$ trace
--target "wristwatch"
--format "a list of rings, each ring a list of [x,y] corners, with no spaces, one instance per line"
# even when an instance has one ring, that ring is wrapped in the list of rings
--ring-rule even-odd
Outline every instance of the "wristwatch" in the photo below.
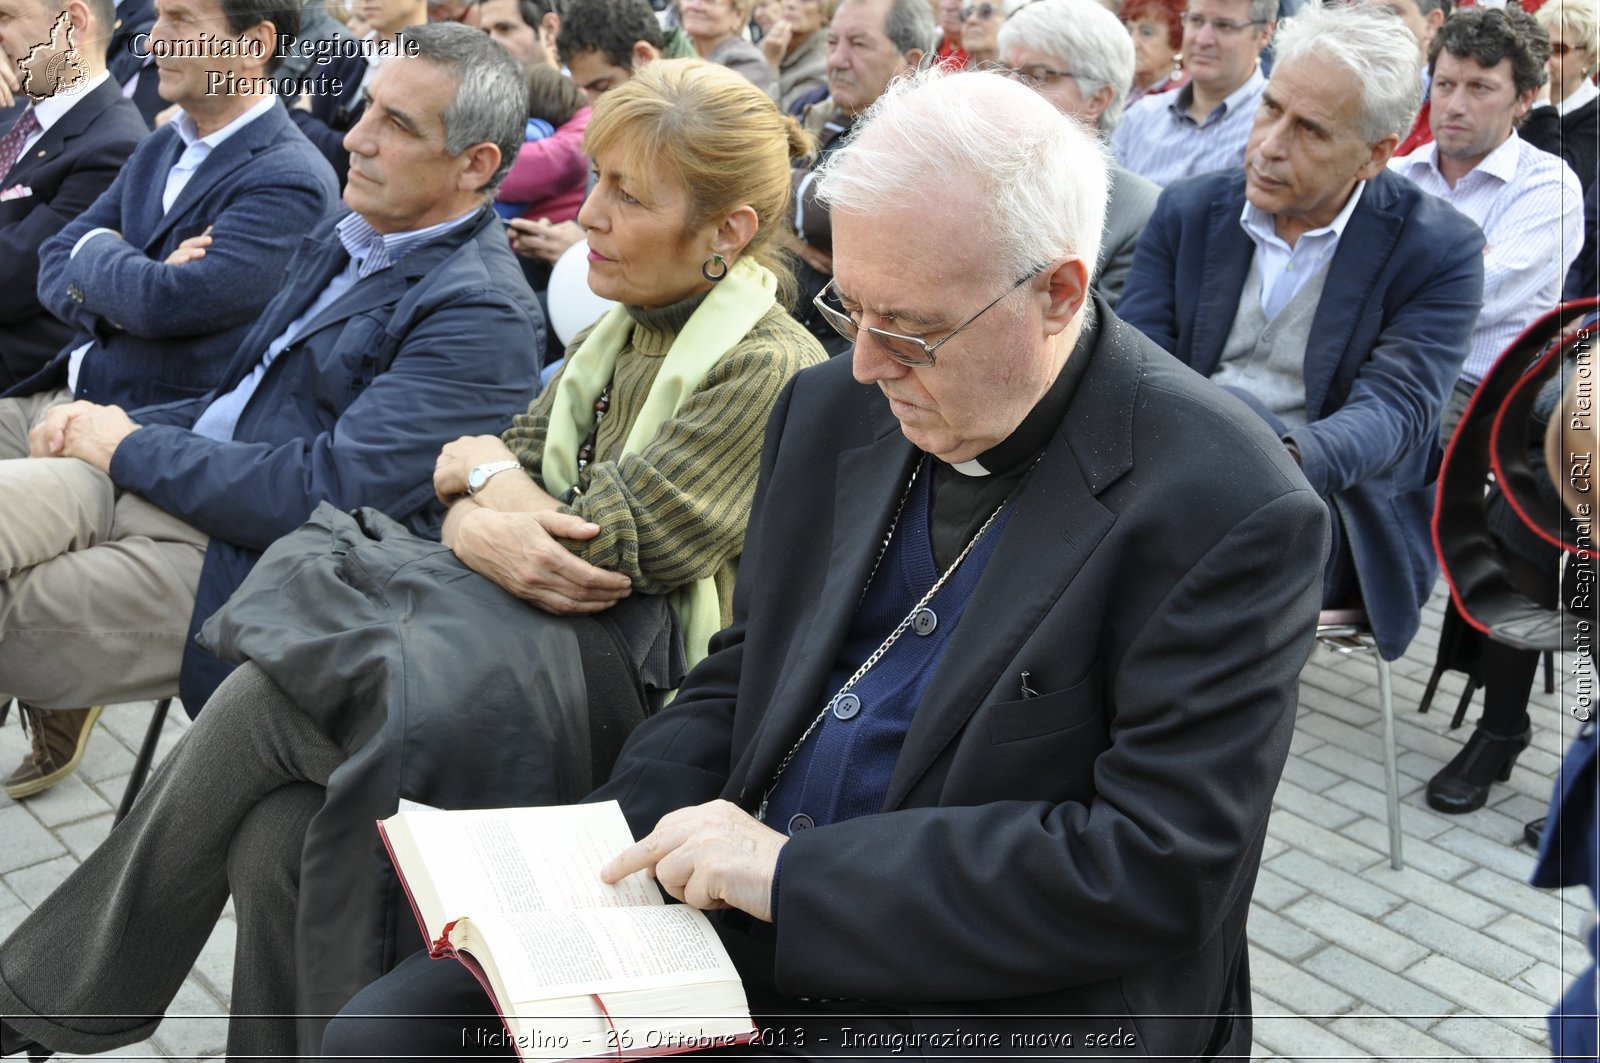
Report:
[[[470,470],[467,482],[467,496],[473,496],[484,487],[492,477],[502,472],[521,467],[517,460],[502,460],[477,465]]]

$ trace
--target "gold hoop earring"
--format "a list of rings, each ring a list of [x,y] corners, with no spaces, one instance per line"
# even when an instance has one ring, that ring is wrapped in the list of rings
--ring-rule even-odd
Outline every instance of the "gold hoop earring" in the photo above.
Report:
[[[702,275],[707,282],[715,283],[720,281],[727,275],[728,267],[720,254],[712,254],[702,265]],[[717,272],[713,273],[713,266],[717,268]]]

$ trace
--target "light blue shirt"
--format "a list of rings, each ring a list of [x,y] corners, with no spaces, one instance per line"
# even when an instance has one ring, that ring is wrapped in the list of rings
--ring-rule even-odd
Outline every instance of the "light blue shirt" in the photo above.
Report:
[[[1255,266],[1261,278],[1261,304],[1266,317],[1270,322],[1305,284],[1335,253],[1343,233],[1363,193],[1366,181],[1357,182],[1342,211],[1328,225],[1303,233],[1292,247],[1277,234],[1274,217],[1246,200],[1240,221],[1244,230],[1256,245]]]
[[[1258,106],[1267,83],[1258,65],[1249,78],[1198,123],[1189,113],[1194,91],[1192,83],[1166,93],[1143,97],[1127,111],[1111,139],[1111,149],[1122,166],[1163,187],[1185,177],[1241,166]]]
[[[331,280],[321,294],[268,345],[262,359],[238,385],[209,404],[191,428],[196,434],[222,442],[232,440],[240,417],[271,365],[295,340],[305,327],[350,290],[359,281],[400,261],[407,253],[463,225],[476,215],[478,207],[464,214],[424,229],[401,233],[380,234],[360,215],[352,213],[335,225],[336,232],[350,258],[345,268]]]

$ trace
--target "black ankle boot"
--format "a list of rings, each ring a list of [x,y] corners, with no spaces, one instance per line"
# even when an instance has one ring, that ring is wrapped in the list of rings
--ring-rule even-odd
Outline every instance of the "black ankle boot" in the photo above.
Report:
[[[1547,817],[1542,817],[1524,824],[1524,839],[1536,853],[1541,847],[1543,833],[1546,827]]]
[[[1508,781],[1517,757],[1531,742],[1531,727],[1527,727],[1518,735],[1494,735],[1480,728],[1475,730],[1459,753],[1428,782],[1426,789],[1426,802],[1432,809],[1448,814],[1460,814],[1473,811],[1485,805],[1492,781]]]
[[[53,1052],[0,1019],[0,1056],[8,1056],[26,1053],[31,1063],[42,1063],[50,1058]]]

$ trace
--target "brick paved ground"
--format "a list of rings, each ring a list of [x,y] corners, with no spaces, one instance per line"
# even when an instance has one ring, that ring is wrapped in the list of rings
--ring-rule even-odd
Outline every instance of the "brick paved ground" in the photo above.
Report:
[[[1370,659],[1317,651],[1304,676],[1296,738],[1276,803],[1250,925],[1258,1059],[1548,1059],[1543,1016],[1572,972],[1587,962],[1577,934],[1589,915],[1586,895],[1544,893],[1525,885],[1534,856],[1521,839],[1523,822],[1541,814],[1572,724],[1560,695],[1534,694],[1535,737],[1509,784],[1496,786],[1489,807],[1466,817],[1442,817],[1425,808],[1421,788],[1467,734],[1446,729],[1462,681],[1447,676],[1433,713],[1415,714],[1437,640],[1441,603],[1436,595],[1411,653],[1394,667],[1407,868],[1395,873],[1388,864],[1375,671]],[[149,715],[148,705],[108,709],[77,777],[20,805],[0,797],[0,935],[5,934],[106,835]],[[226,913],[161,1028],[150,1041],[119,1052],[115,1058],[201,1058],[222,1053],[232,958],[232,912]],[[8,771],[26,749],[19,727],[0,727],[0,767]],[[173,743],[188,721],[176,711],[163,741]],[[1557,661],[1570,688],[1571,657]]]

